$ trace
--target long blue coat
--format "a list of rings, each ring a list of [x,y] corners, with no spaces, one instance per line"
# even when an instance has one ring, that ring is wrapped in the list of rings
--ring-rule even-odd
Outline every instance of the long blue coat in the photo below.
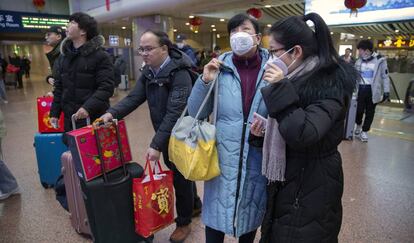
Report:
[[[216,126],[217,131],[216,136],[219,159],[219,164],[221,171],[220,176],[205,182],[202,215],[203,223],[209,227],[237,237],[255,230],[261,225],[266,209],[266,178],[261,175],[262,149],[258,147],[249,146],[248,139],[250,132],[250,124],[253,120],[253,113],[256,112],[267,118],[267,111],[259,89],[267,85],[267,82],[262,80],[265,64],[268,58],[268,51],[260,48],[260,54],[262,58],[262,63],[256,84],[256,90],[249,114],[247,122],[244,122],[242,101],[241,80],[232,61],[232,52],[225,53],[219,57],[233,72],[221,72],[218,77],[219,84],[218,109],[218,114]],[[189,113],[194,118],[211,84],[206,84],[199,78],[196,82],[188,101]],[[212,97],[207,104],[200,118],[205,118],[212,112],[213,104]]]

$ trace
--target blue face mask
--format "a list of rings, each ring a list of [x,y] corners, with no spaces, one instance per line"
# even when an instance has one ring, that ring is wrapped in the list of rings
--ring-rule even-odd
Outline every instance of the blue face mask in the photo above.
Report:
[[[279,67],[282,71],[284,76],[285,76],[288,74],[288,70],[290,66],[291,66],[295,63],[296,59],[294,59],[292,63],[288,66],[280,59],[283,56],[287,53],[291,51],[294,47],[292,47],[281,55],[279,57],[275,55],[273,55],[269,58],[265,67],[266,68],[267,68],[267,64],[270,63],[274,64]]]

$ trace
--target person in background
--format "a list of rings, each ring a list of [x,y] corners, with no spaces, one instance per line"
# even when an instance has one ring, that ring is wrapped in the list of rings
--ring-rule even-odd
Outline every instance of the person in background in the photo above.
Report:
[[[274,23],[270,29],[269,50],[271,54],[270,63],[263,77],[270,84],[261,90],[263,99],[269,112],[263,147],[263,166],[267,168],[264,172],[269,181],[267,211],[262,226],[262,243],[285,242],[337,242],[342,220],[343,171],[338,145],[342,142],[346,113],[359,75],[353,66],[347,64],[340,58],[333,45],[329,29],[322,18],[316,12],[305,15],[286,17]],[[312,29],[307,25],[308,20],[313,23]]]
[[[53,92],[54,96],[50,114],[51,120],[51,124],[58,124],[58,120],[62,110],[64,114],[64,128],[65,132],[72,130],[71,116],[74,115],[77,128],[86,126],[86,122],[85,118],[89,117],[92,121],[101,116],[110,107],[109,98],[112,96],[114,88],[114,76],[113,65],[110,60],[108,55],[103,48],[104,38],[98,34],[98,29],[96,20],[92,17],[84,13],[73,13],[70,17],[66,32],[67,37],[61,44],[61,54],[55,62],[54,67],[56,70],[54,86],[55,88]]]
[[[2,139],[5,137],[6,133],[6,129],[3,114],[0,108],[0,201],[4,200],[8,198],[13,195],[20,194],[20,187],[19,187],[15,178],[6,165],[4,161],[4,159],[2,147]]]
[[[45,35],[46,44],[54,48],[46,54],[46,56],[49,62],[50,66],[51,74],[46,77],[46,82],[53,86],[55,81],[56,70],[54,69],[54,65],[55,61],[59,58],[60,54],[60,46],[62,42],[66,37],[65,31],[60,27],[58,26],[51,26],[48,30]]]
[[[17,77],[18,84],[18,88],[21,89],[23,88],[23,82],[22,78],[23,72],[22,68],[23,66],[22,60],[18,54],[19,53],[13,53],[13,57],[10,57],[9,55],[9,63],[13,65],[18,68],[19,68],[19,71],[16,73]]]
[[[6,70],[8,63],[5,59],[5,58],[2,57],[1,52],[0,55],[0,67],[2,68],[2,72],[0,72],[1,77],[4,81],[5,77]]]
[[[189,57],[192,62],[192,66],[195,67],[196,67],[197,63],[197,60],[194,49],[189,45],[187,43],[187,37],[183,34],[179,34],[176,38],[176,46],[179,50],[183,52]]]
[[[121,57],[123,56],[116,55],[118,56],[115,56],[114,66],[115,84],[115,88],[117,88],[121,82],[121,76],[126,74],[126,72],[127,66],[125,60]]]
[[[390,86],[390,82],[386,58],[379,55],[373,51],[373,43],[369,40],[361,40],[357,46],[359,57],[355,64],[355,68],[359,71],[361,77],[359,80],[359,85],[357,101],[358,102],[357,106],[356,123],[355,135],[363,142],[368,142],[368,131],[369,131],[374,118],[376,106],[379,103],[389,99]],[[364,120],[362,119],[365,114]]]
[[[350,64],[353,65],[355,64],[355,58],[353,58],[352,53],[352,49],[348,48],[346,48],[345,53],[345,54],[340,57],[345,61],[345,62]]]
[[[3,77],[3,75],[0,75],[0,98],[3,103],[6,104],[8,103],[6,91],[5,85],[5,81]],[[3,68],[2,66],[4,65],[0,65],[0,74],[3,72]]]
[[[216,126],[219,167],[221,171],[220,175],[204,183],[204,191],[202,215],[202,221],[206,225],[205,230],[206,243],[219,243],[224,241],[225,234],[231,235],[238,238],[240,243],[250,243],[254,241],[257,229],[262,222],[266,206],[266,178],[261,175],[261,169],[262,154],[261,143],[264,139],[252,136],[250,123],[254,120],[253,116],[255,112],[267,117],[267,111],[259,90],[267,84],[262,78],[265,64],[268,58],[267,50],[260,48],[261,37],[258,21],[245,14],[238,14],[231,18],[227,25],[232,51],[223,54],[217,59],[213,59],[204,67],[203,74],[197,79],[188,101],[188,110],[190,115],[194,117],[199,109],[213,81],[217,76],[218,86],[218,93],[212,92],[214,96],[218,95],[218,110]],[[202,119],[209,117],[213,109],[213,100],[211,96],[200,117]]]
[[[211,53],[211,58],[216,58],[221,55],[221,47],[217,45],[216,45],[213,50],[212,55]]]
[[[123,118],[132,112],[146,101],[149,107],[151,120],[155,131],[155,134],[147,150],[146,159],[150,161],[159,161],[162,152],[164,159],[164,163],[174,172],[174,178],[173,182],[175,191],[177,216],[176,220],[176,228],[170,236],[170,241],[174,243],[183,242],[189,235],[191,231],[191,218],[201,213],[201,201],[197,194],[195,183],[184,178],[169,159],[168,154],[168,145],[171,132],[176,122],[185,108],[192,86],[192,80],[189,72],[192,66],[191,61],[188,56],[174,48],[172,43],[165,32],[150,30],[146,30],[140,38],[140,45],[137,52],[142,56],[146,65],[142,68],[142,73],[133,90],[123,99],[119,103],[107,110],[107,113],[101,117],[104,122],[109,121],[115,118],[119,119]]]
[[[27,79],[30,79],[30,73],[31,65],[31,61],[25,56],[23,56],[22,63],[23,67],[22,68],[25,75],[26,80]]]

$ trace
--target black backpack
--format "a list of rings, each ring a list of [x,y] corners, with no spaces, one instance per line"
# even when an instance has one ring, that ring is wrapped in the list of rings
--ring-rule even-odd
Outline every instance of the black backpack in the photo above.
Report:
[[[194,71],[191,67],[186,67],[188,68],[182,68],[174,70],[170,73],[170,76],[171,80],[172,80],[176,72],[177,72],[184,69],[187,70],[190,76],[192,81],[192,83],[193,87],[196,81],[200,75],[200,74]]]

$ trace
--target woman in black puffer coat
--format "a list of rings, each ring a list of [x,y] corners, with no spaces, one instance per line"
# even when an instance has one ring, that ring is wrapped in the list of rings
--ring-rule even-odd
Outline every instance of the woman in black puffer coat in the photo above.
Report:
[[[279,124],[279,133],[286,143],[286,162],[285,181],[270,183],[268,187],[268,201],[267,212],[262,227],[262,242],[275,242],[279,243],[294,242],[337,242],[342,220],[342,210],[341,199],[343,192],[343,176],[341,156],[337,148],[343,137],[344,122],[348,105],[355,87],[358,75],[354,68],[341,60],[333,46],[329,30],[322,18],[314,13],[303,16],[288,17],[273,24],[270,33],[270,52],[274,58],[284,63],[277,65],[270,65],[263,78],[271,84],[261,90],[270,117],[275,118]],[[314,31],[306,23],[309,19],[314,25]],[[287,69],[286,77],[282,72],[284,64]]]

